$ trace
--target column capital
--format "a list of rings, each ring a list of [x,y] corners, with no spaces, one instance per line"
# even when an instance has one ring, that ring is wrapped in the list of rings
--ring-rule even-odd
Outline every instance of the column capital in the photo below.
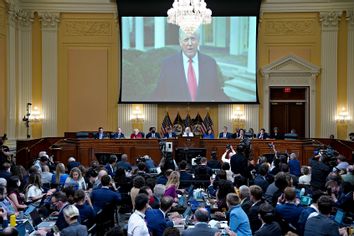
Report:
[[[320,21],[322,25],[322,31],[329,31],[338,30],[339,22],[341,20],[340,18],[342,14],[342,12],[338,11],[331,11],[329,12],[320,12]]]
[[[60,22],[60,13],[56,12],[39,12],[39,18],[42,24],[42,29],[51,29],[56,30],[59,22]]]
[[[34,17],[34,12],[31,12],[26,10],[18,9],[16,13],[17,21],[22,27],[27,28],[31,27]]]
[[[350,30],[354,30],[354,9],[349,10],[347,11],[347,15],[346,19],[348,22],[349,31]]]

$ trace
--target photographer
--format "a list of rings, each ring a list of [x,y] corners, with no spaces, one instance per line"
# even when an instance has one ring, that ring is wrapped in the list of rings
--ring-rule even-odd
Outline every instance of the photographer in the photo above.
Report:
[[[323,162],[326,158],[324,153],[320,151],[321,152],[315,152],[315,156],[310,160],[310,165],[312,170],[311,177],[311,185],[315,191],[317,189],[320,190],[325,190],[326,178],[330,172],[332,168],[328,165]]]
[[[231,169],[235,176],[236,175],[240,175],[245,178],[248,178],[249,176],[248,165],[248,161],[243,152],[244,150],[244,146],[242,145],[238,145],[236,150],[238,150],[235,152],[237,153],[232,156],[230,161]]]
[[[221,158],[222,162],[225,163],[225,162],[230,164],[230,160],[232,156],[236,154],[236,152],[233,148],[232,145],[228,144],[226,145],[226,149],[224,153]]]

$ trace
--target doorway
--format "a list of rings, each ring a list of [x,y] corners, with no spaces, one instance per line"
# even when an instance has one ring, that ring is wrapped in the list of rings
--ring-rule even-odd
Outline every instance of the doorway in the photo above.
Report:
[[[299,138],[309,137],[309,98],[308,94],[309,88],[307,87],[270,87],[270,132],[272,132],[273,127],[278,127],[281,133],[290,133],[290,129],[295,129],[297,134]]]

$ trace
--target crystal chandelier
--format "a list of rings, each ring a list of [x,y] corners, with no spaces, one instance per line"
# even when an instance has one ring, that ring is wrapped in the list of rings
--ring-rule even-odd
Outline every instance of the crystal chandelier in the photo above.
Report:
[[[191,34],[195,32],[201,24],[211,24],[211,18],[212,12],[210,9],[206,8],[206,4],[204,0],[174,0],[172,7],[167,11],[168,17],[167,22],[178,25],[186,34]]]

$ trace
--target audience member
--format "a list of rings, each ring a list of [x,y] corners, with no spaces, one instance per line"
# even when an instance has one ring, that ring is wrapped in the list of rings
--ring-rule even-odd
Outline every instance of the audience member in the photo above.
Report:
[[[212,152],[211,154],[211,158],[208,162],[207,160],[207,166],[212,169],[221,169],[221,163],[218,159],[217,161],[217,157],[216,152]]]
[[[264,203],[260,205],[259,210],[259,215],[262,222],[262,224],[260,228],[256,231],[254,235],[257,236],[282,236],[282,232],[279,224],[275,221],[275,217],[274,208],[268,203]]]
[[[69,172],[70,172],[72,168],[77,167],[81,166],[80,165],[80,162],[76,161],[77,160],[73,157],[69,157],[68,159],[67,168]]]
[[[167,213],[171,210],[174,199],[168,196],[165,196],[161,199],[160,204],[160,208],[158,209],[148,209],[146,212],[146,217],[147,225],[151,234],[155,236],[162,236],[165,229],[169,227],[173,227],[174,223],[167,218]]]
[[[105,166],[105,168],[108,174],[109,175],[114,178],[115,174],[117,159],[117,156],[115,155],[110,155],[108,163]]]
[[[111,183],[112,179],[109,175],[104,175],[106,176],[102,176],[101,181],[102,187],[97,189],[92,190],[91,198],[93,207],[96,213],[100,210],[106,207],[107,205],[112,204],[118,204],[121,200],[121,196],[119,192],[112,191],[109,187]]]
[[[60,233],[60,235],[65,236],[73,236],[71,235],[80,236],[86,236],[88,235],[87,228],[85,225],[81,225],[78,221],[79,217],[80,217],[79,210],[73,205],[68,205],[63,211],[65,219],[66,223],[67,221],[68,226],[62,229]]]
[[[240,198],[234,193],[229,193],[226,198],[226,200],[230,215],[229,225],[231,230],[237,234],[237,236],[248,236],[252,235],[252,232],[250,226],[249,220],[246,214],[243,210],[240,205]]]
[[[134,207],[135,201],[135,197],[137,196],[140,189],[142,187],[145,185],[145,179],[141,176],[136,176],[133,180],[133,186],[130,192],[130,195],[133,208],[134,209],[135,205]]]
[[[55,173],[52,177],[52,181],[51,182],[54,187],[58,186],[62,186],[64,185],[66,180],[68,176],[69,175],[65,173],[65,167],[63,163],[58,163],[56,167]]]
[[[128,155],[126,154],[122,154],[121,159],[122,160],[117,163],[117,168],[122,168],[126,170],[127,171],[131,171],[132,169],[131,165],[128,161]]]
[[[181,189],[185,189],[189,188],[192,184],[193,179],[193,175],[187,172],[187,162],[183,160],[179,164],[180,182],[180,187]]]
[[[41,177],[41,182],[42,184],[46,184],[50,185],[52,180],[53,174],[54,173],[51,173],[49,168],[48,165],[43,165],[42,168],[42,172],[40,173]]]
[[[73,186],[75,190],[80,189],[86,190],[86,184],[81,172],[79,168],[78,167],[74,167],[70,172],[70,175],[66,178],[64,186],[66,187],[69,186]]]
[[[217,229],[209,227],[208,225],[209,217],[209,213],[207,209],[203,208],[199,208],[195,211],[194,216],[194,220],[196,221],[195,226],[194,228],[188,228],[187,230],[183,231],[182,236],[193,236],[197,235],[210,236],[214,236],[217,231]]]
[[[80,219],[81,223],[89,227],[94,224],[95,217],[96,215],[92,205],[90,197],[82,190],[77,190],[74,195],[75,206],[76,206],[79,211],[80,215]]]
[[[249,211],[253,203],[251,202],[250,197],[250,190],[248,186],[244,185],[241,185],[239,189],[239,196],[241,201],[240,204],[242,208],[247,215],[249,214]]]
[[[149,200],[148,196],[145,194],[139,194],[135,197],[134,201],[135,209],[134,213],[130,216],[128,223],[128,236],[150,236],[149,231],[147,225],[145,221],[145,213],[149,206],[148,204]]]
[[[301,169],[301,171],[303,175],[299,177],[299,184],[306,185],[310,185],[311,181],[311,175],[310,168],[306,166],[303,166]]]
[[[175,171],[173,171],[170,175],[166,184],[166,188],[164,196],[169,196],[173,198],[175,202],[178,202],[177,189],[179,188],[180,180],[179,172]]]
[[[297,155],[295,153],[291,153],[290,156],[288,164],[289,165],[290,173],[291,174],[297,176],[297,177],[300,176],[301,172],[300,162],[297,158]]]
[[[258,216],[259,211],[260,207],[264,202],[264,201],[262,198],[262,188],[256,185],[253,185],[249,187],[250,191],[250,201],[253,203],[250,209],[249,208],[249,213],[248,215],[251,228],[253,234],[261,227],[262,223]]]

